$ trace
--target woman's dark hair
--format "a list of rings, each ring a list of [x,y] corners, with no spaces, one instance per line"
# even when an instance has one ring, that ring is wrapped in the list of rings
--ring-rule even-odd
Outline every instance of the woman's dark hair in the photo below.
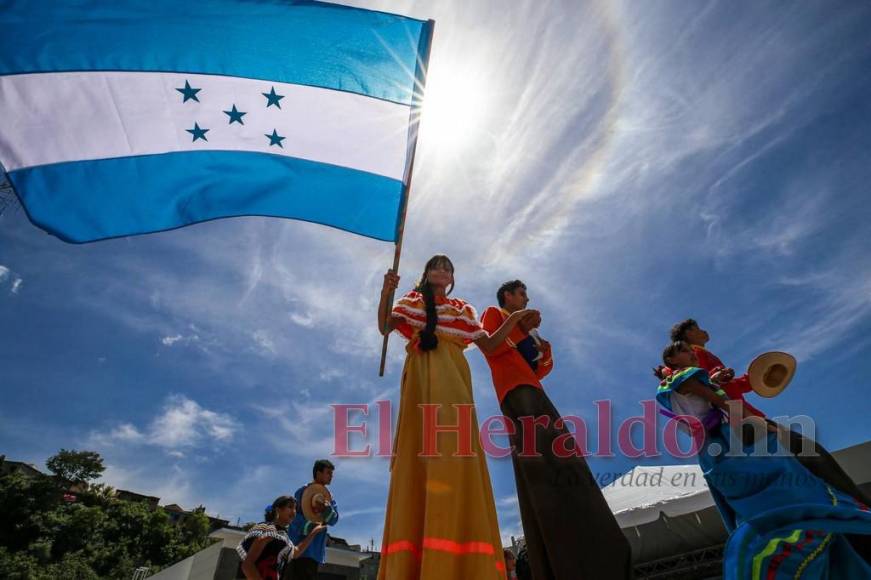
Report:
[[[526,288],[525,284],[520,280],[513,280],[505,283],[501,285],[497,292],[497,300],[500,307],[505,307],[505,292],[513,293],[520,288]]]
[[[689,344],[681,340],[679,340],[671,343],[665,348],[662,354],[662,359],[663,365],[656,366],[653,370],[653,374],[663,381],[666,377],[665,369],[669,364],[668,360],[680,352],[691,348]]]
[[[450,259],[444,255],[436,255],[429,259],[424,268],[423,273],[415,289],[423,294],[426,314],[426,325],[419,335],[419,346],[420,350],[425,351],[434,350],[438,344],[438,340],[435,331],[438,320],[434,293],[431,285],[427,279],[427,272],[437,266],[444,264],[453,272],[454,267]],[[445,291],[448,295],[453,289],[454,285],[452,281],[451,286]]]
[[[295,507],[296,501],[293,496],[280,496],[272,502],[271,506],[268,506],[264,514],[264,521],[269,522],[273,522],[276,517],[277,509],[290,505]]]
[[[694,328],[698,328],[698,322],[690,318],[676,324],[672,328],[670,334],[671,340],[675,342],[686,340],[686,332]]]

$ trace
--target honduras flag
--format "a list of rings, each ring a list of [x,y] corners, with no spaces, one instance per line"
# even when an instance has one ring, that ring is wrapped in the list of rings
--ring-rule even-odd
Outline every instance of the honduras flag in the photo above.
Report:
[[[191,3],[174,0],[0,0],[0,162],[31,221],[65,241],[82,242],[171,229],[202,221],[240,215],[276,216],[316,222],[385,241],[395,241],[409,163],[416,137],[416,119],[433,22],[307,0],[205,0]]]

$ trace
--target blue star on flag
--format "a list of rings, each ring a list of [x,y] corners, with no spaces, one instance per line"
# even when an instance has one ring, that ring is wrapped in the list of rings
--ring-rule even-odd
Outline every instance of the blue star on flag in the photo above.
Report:
[[[233,124],[235,122],[244,125],[244,121],[242,119],[243,116],[247,114],[247,112],[238,111],[234,103],[231,110],[223,112],[229,116],[229,124]]]
[[[274,105],[281,110],[281,107],[279,101],[285,96],[276,94],[274,87],[274,85],[271,89],[270,93],[263,93],[261,94],[267,98],[267,108],[272,105]]]
[[[195,94],[202,90],[198,88],[192,88],[186,79],[184,88],[178,88],[174,89],[180,92],[184,96],[183,103],[187,102],[189,100],[193,100],[199,102],[199,98]]]
[[[277,130],[274,129],[272,134],[265,134],[263,135],[270,139],[269,146],[277,145],[282,148],[283,148],[281,141],[287,138],[277,135]]]
[[[200,128],[196,122],[194,128],[186,130],[188,132],[192,134],[193,138],[192,142],[196,142],[199,139],[203,139],[201,140],[207,141],[205,134],[211,129],[206,129]]]

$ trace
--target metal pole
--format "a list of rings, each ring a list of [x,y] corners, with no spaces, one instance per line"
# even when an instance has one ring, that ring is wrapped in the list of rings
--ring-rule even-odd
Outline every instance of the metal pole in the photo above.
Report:
[[[413,96],[413,105],[410,113],[411,117],[409,131],[409,158],[402,193],[401,205],[397,229],[397,236],[392,271],[398,274],[409,198],[416,151],[423,96],[415,101]],[[435,22],[429,19],[427,25],[429,30],[425,48],[417,65],[421,75],[415,74],[415,80],[420,76],[421,80],[419,89],[422,95],[425,89]],[[379,371],[379,376],[384,376],[389,333],[384,333]],[[385,326],[389,324],[394,294],[391,292],[386,305]],[[382,330],[386,331],[387,327]]]

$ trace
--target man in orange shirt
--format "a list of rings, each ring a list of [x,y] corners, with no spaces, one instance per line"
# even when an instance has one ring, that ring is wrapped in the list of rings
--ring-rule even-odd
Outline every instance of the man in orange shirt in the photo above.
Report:
[[[534,580],[622,579],[631,577],[631,556],[630,547],[593,477],[580,449],[539,382],[553,369],[552,349],[548,342],[538,337],[536,329],[541,323],[540,313],[522,320],[497,349],[485,355],[492,372],[494,385],[509,432],[520,512],[531,570]],[[487,307],[482,316],[482,326],[491,335],[512,312],[526,308],[528,301],[526,286],[519,280],[504,283],[497,292],[498,306]]]

